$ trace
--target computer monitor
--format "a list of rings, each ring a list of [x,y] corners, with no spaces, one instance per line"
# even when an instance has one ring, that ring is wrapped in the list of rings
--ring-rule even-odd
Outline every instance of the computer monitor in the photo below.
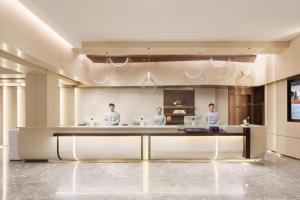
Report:
[[[202,117],[200,116],[184,116],[184,125],[193,125],[191,126],[195,125],[199,125],[203,124],[202,121]]]

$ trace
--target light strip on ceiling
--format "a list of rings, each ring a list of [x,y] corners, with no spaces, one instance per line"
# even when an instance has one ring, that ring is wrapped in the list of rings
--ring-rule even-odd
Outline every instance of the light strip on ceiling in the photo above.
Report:
[[[60,43],[64,45],[65,47],[69,48],[73,48],[73,45],[70,43],[55,31],[47,24],[36,15],[19,1],[17,0],[5,0],[3,2],[16,9],[17,13],[19,13],[26,19],[32,22],[32,24],[36,25],[38,28],[43,30],[43,32],[47,33]]]

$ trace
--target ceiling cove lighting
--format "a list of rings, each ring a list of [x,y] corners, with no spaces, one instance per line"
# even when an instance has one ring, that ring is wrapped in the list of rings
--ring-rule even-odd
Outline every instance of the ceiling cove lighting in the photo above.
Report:
[[[50,35],[56,40],[60,43],[64,45],[65,47],[70,49],[73,48],[73,45],[56,32],[48,25],[43,21],[36,15],[20,2],[17,0],[4,0],[4,3],[8,4],[8,6],[9,6],[16,9],[17,12],[15,13],[20,13],[23,17],[29,21],[44,32],[49,34]]]

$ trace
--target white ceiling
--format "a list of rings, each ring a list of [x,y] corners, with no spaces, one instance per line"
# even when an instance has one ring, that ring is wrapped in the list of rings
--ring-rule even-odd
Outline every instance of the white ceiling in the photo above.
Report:
[[[65,38],[78,47],[81,42],[86,41],[288,41],[295,37],[300,31],[300,0],[19,0]]]

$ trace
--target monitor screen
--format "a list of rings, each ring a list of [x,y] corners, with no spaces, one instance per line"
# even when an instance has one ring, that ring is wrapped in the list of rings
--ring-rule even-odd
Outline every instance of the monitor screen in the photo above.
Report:
[[[203,118],[200,116],[184,116],[184,125],[201,125],[203,124],[201,119]]]
[[[300,121],[300,78],[296,78],[298,79],[294,79],[288,80],[288,121]]]

